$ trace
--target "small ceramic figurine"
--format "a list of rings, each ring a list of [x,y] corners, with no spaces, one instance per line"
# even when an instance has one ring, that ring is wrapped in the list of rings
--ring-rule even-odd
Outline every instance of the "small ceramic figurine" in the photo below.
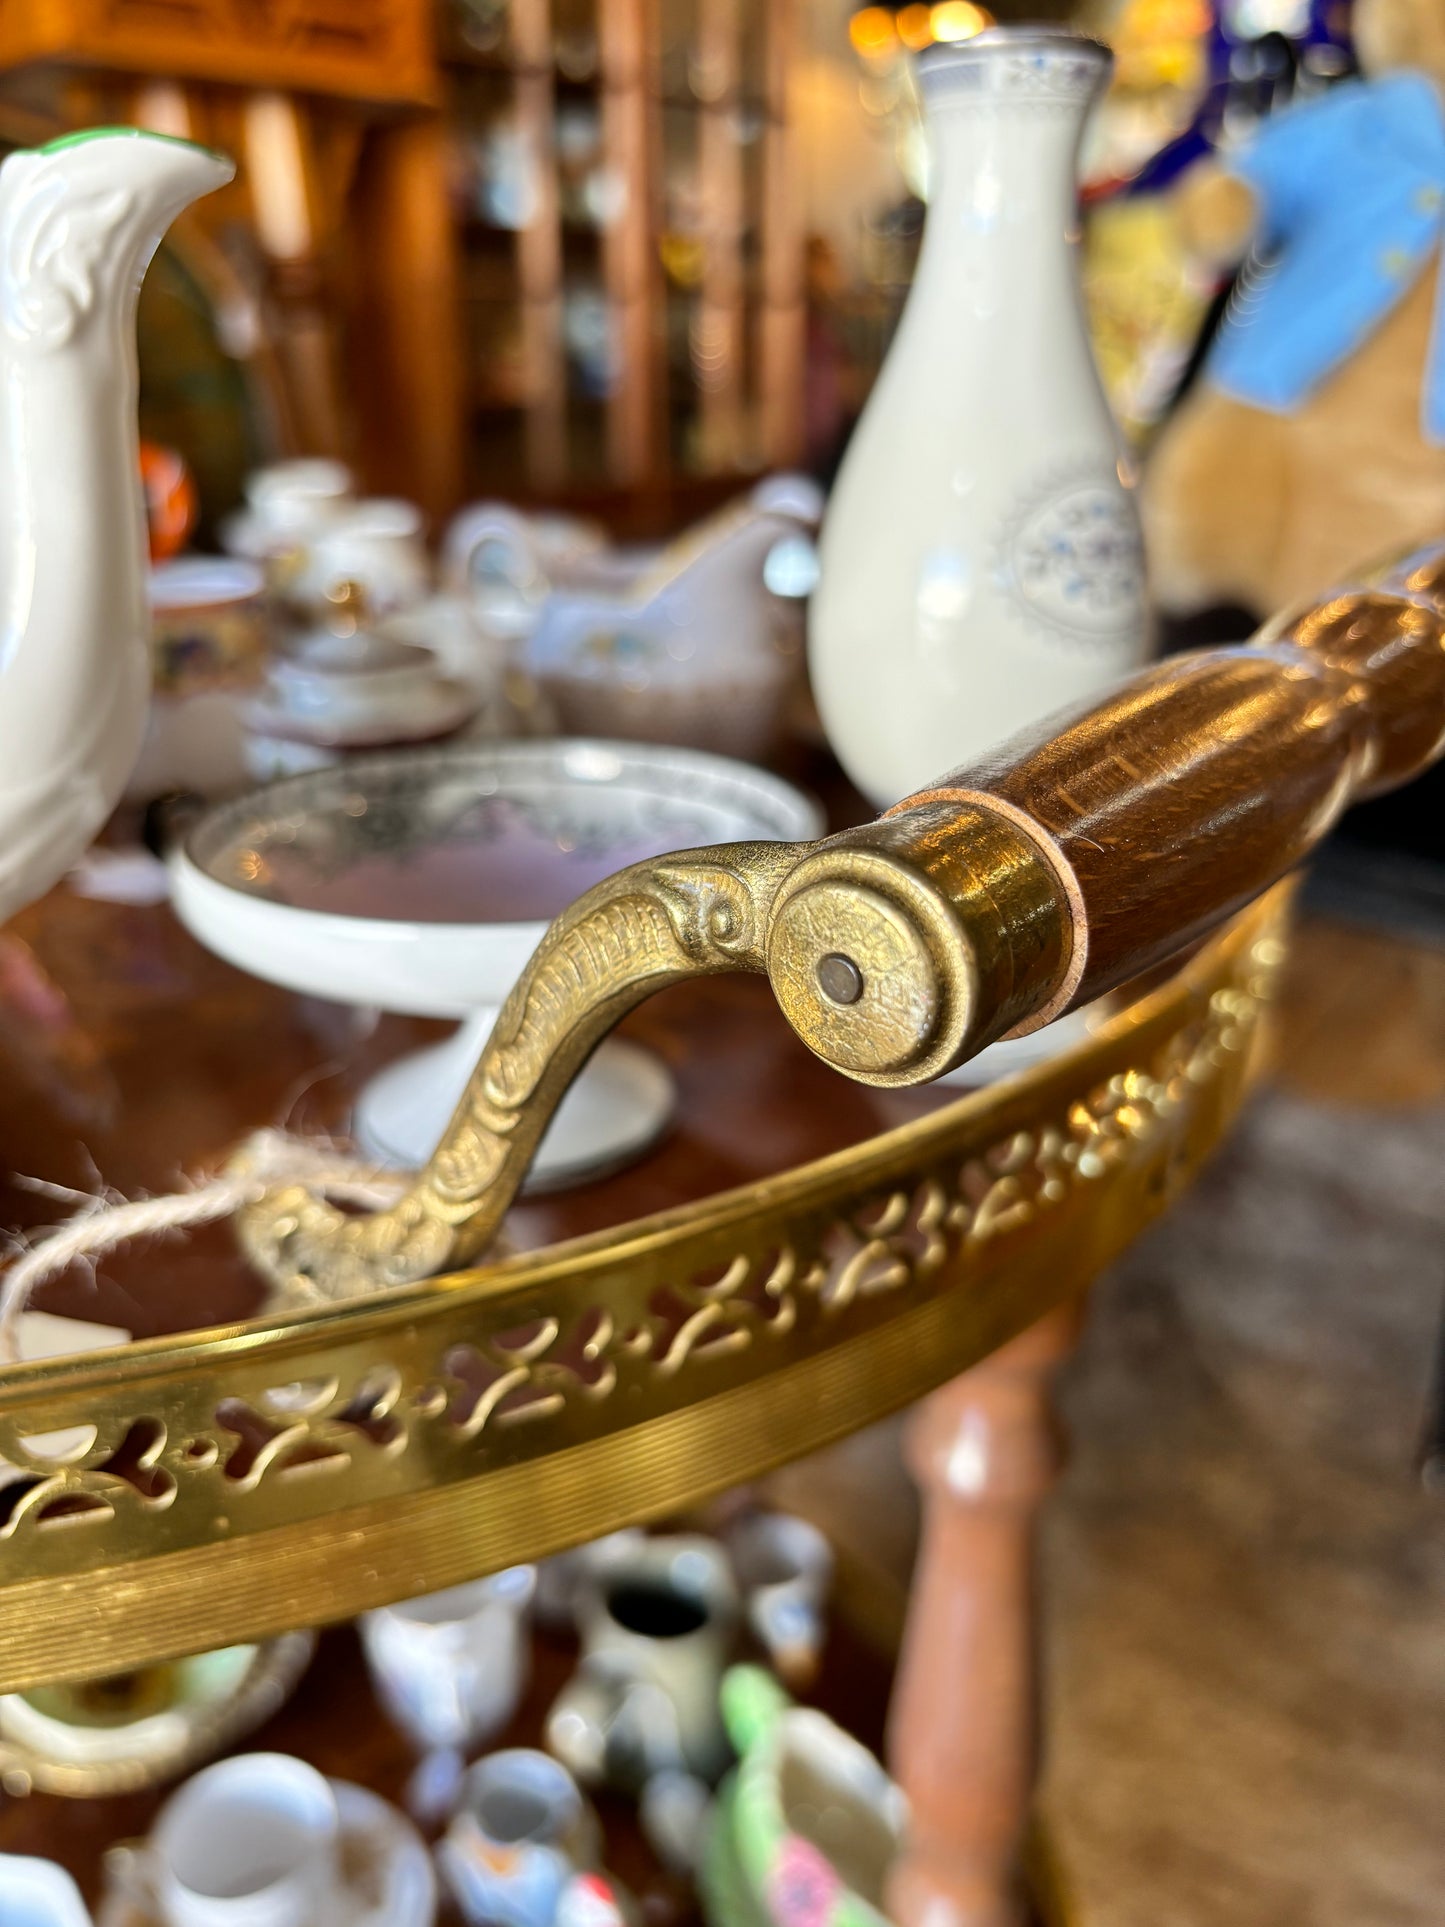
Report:
[[[467,1775],[460,1808],[437,1852],[444,1880],[469,1927],[554,1927],[560,1901],[575,1874],[597,1868],[601,1838],[595,1814],[563,1766],[542,1752],[514,1748],[485,1757]]]
[[[633,1927],[635,1912],[629,1908],[620,1887],[608,1877],[596,1872],[574,1874],[559,1897],[552,1927]]]
[[[1248,140],[1186,175],[1175,195],[1179,218],[1195,255],[1216,265],[1233,265],[1253,242],[1264,258],[1247,263],[1201,377],[1161,434],[1146,474],[1144,504],[1155,590],[1163,607],[1181,615],[1216,603],[1237,602],[1261,615],[1327,589],[1357,563],[1437,534],[1445,519],[1445,351],[1437,320],[1445,219],[1445,17],[1433,0],[1357,0],[1351,25],[1364,76],[1274,115]]]
[[[1133,491],[1085,332],[1077,276],[1075,158],[1085,115],[1109,74],[1110,56],[1099,44],[1057,28],[993,28],[968,41],[934,47],[919,63],[931,151],[930,208],[916,277],[890,353],[850,444],[825,519],[809,627],[809,664],[824,729],[850,776],[877,805],[887,805],[1045,714],[1100,692],[1149,653],[1143,558]]]
[[[456,681],[442,674],[442,665],[430,649],[402,641],[372,624],[361,585],[347,580],[336,584],[323,625],[307,632],[273,654],[262,689],[242,710],[248,733],[244,751],[251,774],[261,780],[327,766],[345,752],[437,741],[454,734],[476,714],[482,700],[479,684]]]
[[[0,920],[45,890],[76,861],[117,802],[142,744],[151,687],[144,525],[136,420],[135,306],[143,273],[168,223],[190,202],[232,178],[232,163],[198,146],[128,129],[103,129],[9,156],[0,171],[0,441],[8,471],[0,522],[0,581],[6,613],[0,639]]]
[[[907,1810],[902,1794],[868,1751],[818,1711],[794,1706],[770,1676],[753,1667],[736,1667],[723,1682],[726,1723],[741,1762],[720,1793],[704,1859],[703,1894],[711,1927],[736,1927],[739,1921],[759,1921],[769,1927],[888,1927],[882,1908],[886,1874],[903,1838]]]

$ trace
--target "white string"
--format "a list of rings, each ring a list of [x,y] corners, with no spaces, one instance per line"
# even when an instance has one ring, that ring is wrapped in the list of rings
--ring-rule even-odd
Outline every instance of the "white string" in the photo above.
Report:
[[[0,1361],[18,1362],[18,1322],[36,1287],[78,1261],[89,1260],[136,1238],[159,1235],[227,1218],[274,1189],[297,1182],[365,1207],[382,1208],[396,1200],[408,1180],[316,1144],[273,1130],[256,1132],[240,1148],[225,1171],[187,1191],[155,1198],[110,1202],[103,1197],[88,1201],[75,1216],[40,1240],[7,1268],[0,1280]]]

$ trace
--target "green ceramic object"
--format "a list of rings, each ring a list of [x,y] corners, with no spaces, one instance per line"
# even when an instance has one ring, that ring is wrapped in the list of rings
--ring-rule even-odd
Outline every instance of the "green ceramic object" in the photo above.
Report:
[[[724,1718],[741,1761],[719,1796],[701,1874],[705,1905],[712,1927],[888,1927],[880,1906],[887,1869],[900,1842],[905,1814],[903,1796],[871,1754],[821,1713],[794,1705],[771,1676],[754,1667],[737,1667],[725,1676],[722,1693]]]

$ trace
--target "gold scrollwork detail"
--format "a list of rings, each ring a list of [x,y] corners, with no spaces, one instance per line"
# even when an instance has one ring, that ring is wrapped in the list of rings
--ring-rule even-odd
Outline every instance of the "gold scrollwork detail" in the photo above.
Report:
[[[667,983],[695,974],[764,967],[759,938],[776,885],[798,857],[797,844],[744,844],[632,866],[587,894],[550,928],[507,1002],[440,1146],[411,1189],[390,1209],[357,1219],[301,1184],[275,1190],[241,1216],[242,1245],[285,1305],[331,1302],[428,1277],[476,1258],[490,1244],[556,1105],[589,1052],[624,1012]]]

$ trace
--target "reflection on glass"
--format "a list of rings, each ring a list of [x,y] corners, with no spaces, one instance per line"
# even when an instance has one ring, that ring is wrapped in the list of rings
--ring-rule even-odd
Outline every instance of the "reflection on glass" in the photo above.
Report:
[[[475,213],[495,226],[509,230],[521,230],[536,219],[541,199],[540,161],[533,140],[514,115],[499,115],[475,134],[470,141],[472,198]]]
[[[577,390],[587,398],[604,399],[613,390],[617,372],[617,356],[612,307],[603,290],[595,284],[587,283],[568,288],[563,305],[563,334],[570,367]]]
[[[509,31],[510,0],[452,0],[452,14],[463,42],[475,51],[486,54],[498,54],[504,51]]]

